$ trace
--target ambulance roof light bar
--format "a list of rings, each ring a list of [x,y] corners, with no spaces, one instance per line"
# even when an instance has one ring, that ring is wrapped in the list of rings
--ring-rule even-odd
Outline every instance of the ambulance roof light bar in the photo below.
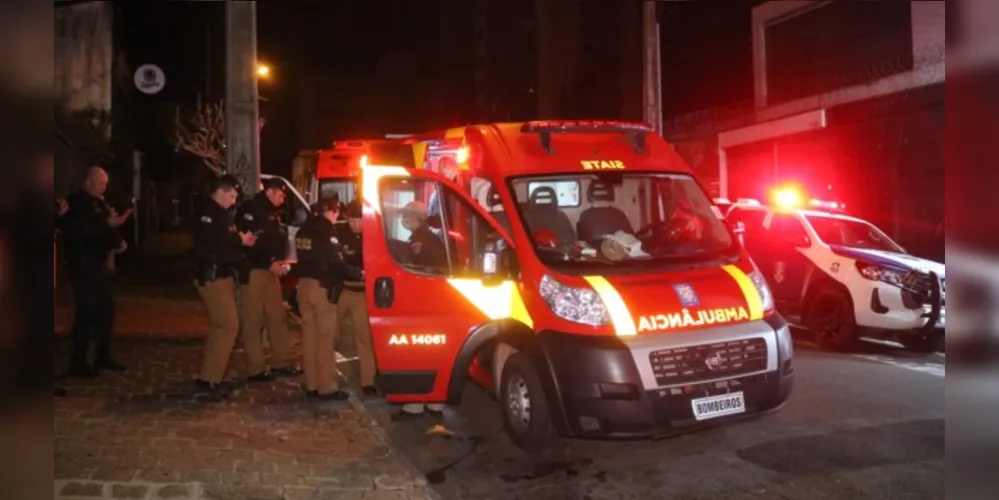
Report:
[[[350,140],[346,141],[333,141],[333,149],[363,149],[365,146],[365,141],[361,140]]]
[[[636,154],[644,154],[646,148],[645,139],[645,134],[655,129],[647,123],[607,120],[541,120],[539,121],[529,121],[524,123],[521,128],[521,133],[538,133],[542,147],[549,156],[553,153],[551,145],[551,132],[619,132],[627,134],[632,148]]]
[[[762,203],[758,200],[751,198],[737,198],[735,204],[740,205],[758,206],[762,206]]]

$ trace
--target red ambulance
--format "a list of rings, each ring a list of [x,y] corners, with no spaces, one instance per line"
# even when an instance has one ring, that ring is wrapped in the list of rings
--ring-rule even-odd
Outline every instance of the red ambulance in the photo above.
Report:
[[[452,183],[415,158],[416,168],[371,164],[363,167],[362,184],[365,276],[372,333],[378,368],[378,385],[390,402],[458,403],[469,380],[487,389],[499,400],[507,435],[524,450],[533,451],[550,446],[558,436],[588,438],[654,438],[725,423],[779,409],[788,400],[793,386],[792,342],[787,322],[776,311],[768,286],[683,160],[648,125],[613,121],[538,121],[469,126],[413,139],[414,152],[426,141],[442,141],[452,150],[461,172]]]

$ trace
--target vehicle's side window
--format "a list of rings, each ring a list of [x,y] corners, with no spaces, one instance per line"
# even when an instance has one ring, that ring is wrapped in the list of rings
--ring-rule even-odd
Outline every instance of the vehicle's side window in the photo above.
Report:
[[[408,178],[383,179],[380,186],[380,199],[385,234],[389,250],[396,262],[407,271],[432,276],[465,277],[481,275],[482,255],[493,241],[497,239],[492,225],[455,191],[434,181]],[[428,203],[432,198],[442,200],[433,216],[428,214]]]
[[[810,239],[802,223],[796,218],[792,216],[784,214],[777,214],[774,218],[771,224],[770,232],[781,241],[804,245],[810,245]]]
[[[380,184],[380,201],[385,235],[389,252],[398,264],[406,270],[420,274],[442,276],[450,276],[450,251],[445,240],[435,231],[434,224],[439,225],[439,217],[428,217],[427,205],[431,197],[436,197],[441,186],[436,182],[421,179],[399,178],[383,179]]]
[[[500,238],[494,226],[484,217],[475,211],[474,207],[450,188],[444,188],[444,224],[448,232],[449,247],[452,251],[452,275],[456,277],[478,277],[483,275],[482,263],[484,254],[489,250],[498,251],[508,244]]]

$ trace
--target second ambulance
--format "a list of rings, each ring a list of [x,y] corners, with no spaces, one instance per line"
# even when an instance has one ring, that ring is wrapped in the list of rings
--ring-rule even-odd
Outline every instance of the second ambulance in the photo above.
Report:
[[[390,402],[459,403],[468,380],[487,388],[500,402],[505,429],[513,442],[528,452],[546,448],[558,437],[655,438],[725,423],[779,409],[788,400],[793,383],[792,343],[787,323],[776,311],[767,282],[713,208],[711,201],[682,159],[647,125],[604,121],[545,121],[468,126],[460,130],[462,183],[425,169],[385,165],[364,166],[362,182],[365,278],[379,386]]]

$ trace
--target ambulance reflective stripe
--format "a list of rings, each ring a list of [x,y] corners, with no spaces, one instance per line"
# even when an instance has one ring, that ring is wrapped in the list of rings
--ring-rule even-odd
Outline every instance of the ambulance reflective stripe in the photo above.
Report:
[[[491,320],[496,320],[510,318],[521,322],[533,329],[533,321],[521,296],[518,284],[512,281],[504,281],[498,285],[490,286],[484,285],[480,279],[448,279],[447,282],[483,314]]]
[[[362,180],[362,197],[365,207],[372,209],[376,213],[381,214],[381,206],[379,197],[378,186],[380,179],[384,177],[410,177],[409,171],[405,167],[397,166],[367,165],[363,167]]]
[[[621,296],[615,288],[604,278],[600,276],[586,276],[584,278],[592,287],[606,307],[617,336],[632,336],[637,335],[637,331],[635,322],[626,304]]]
[[[763,309],[761,299],[758,291],[748,275],[736,266],[732,265],[721,266],[736,282],[740,288],[745,298],[749,312],[749,319],[755,321],[763,318]]]

